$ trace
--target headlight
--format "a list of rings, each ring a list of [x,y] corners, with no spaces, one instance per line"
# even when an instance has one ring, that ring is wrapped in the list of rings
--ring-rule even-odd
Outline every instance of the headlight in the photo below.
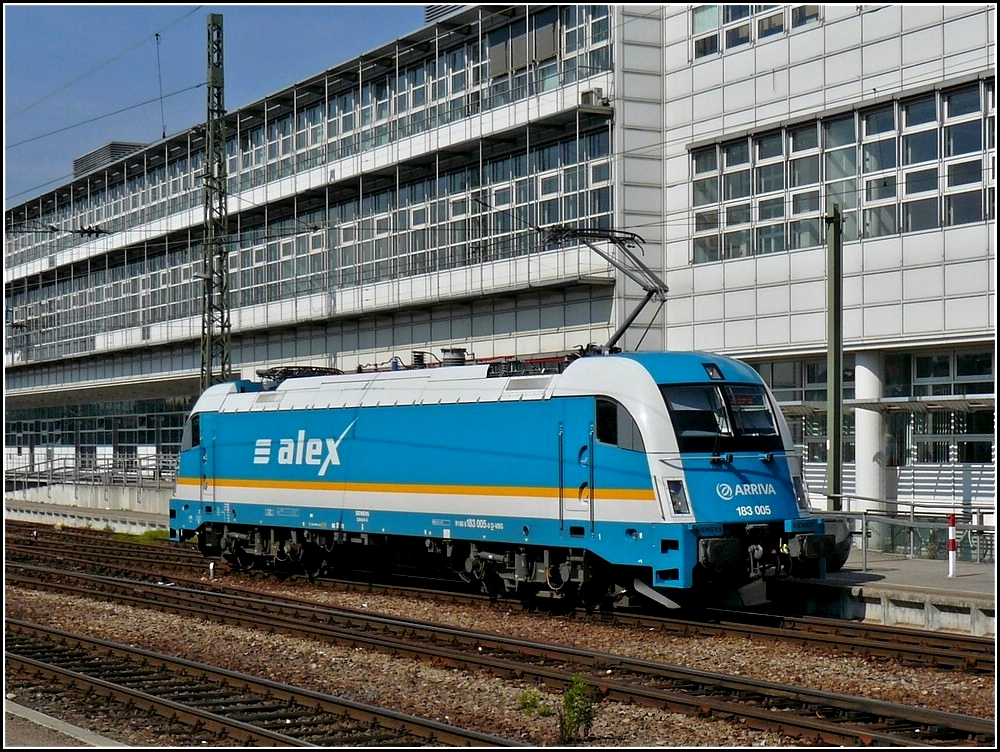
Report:
[[[664,479],[664,482],[667,488],[672,510],[674,514],[690,514],[690,509],[683,483],[683,481]]]
[[[804,480],[801,476],[793,476],[793,483],[797,504],[800,510],[811,511],[811,507],[808,489]]]

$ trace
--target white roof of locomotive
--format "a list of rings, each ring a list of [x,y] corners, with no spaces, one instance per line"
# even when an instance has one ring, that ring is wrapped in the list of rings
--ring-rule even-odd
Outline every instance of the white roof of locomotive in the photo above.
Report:
[[[645,381],[647,387],[654,387],[644,368],[632,360],[609,357],[592,357],[574,361],[561,373],[487,377],[488,366],[483,364],[447,366],[435,368],[313,376],[284,379],[275,389],[253,392],[239,392],[236,383],[219,384],[205,391],[195,407],[195,411],[244,412],[325,408],[393,406],[536,400],[562,395],[607,394],[613,396],[625,389],[633,393],[638,381]]]

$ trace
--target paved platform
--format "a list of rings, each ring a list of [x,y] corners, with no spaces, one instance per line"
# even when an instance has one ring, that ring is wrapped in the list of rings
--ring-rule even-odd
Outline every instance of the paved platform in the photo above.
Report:
[[[948,560],[913,559],[902,556],[862,550],[854,548],[844,568],[822,580],[786,581],[768,590],[769,597],[787,602],[798,601],[803,613],[924,629],[956,632],[995,638],[996,564],[956,561],[953,576],[949,576]]]
[[[58,749],[68,747],[124,747],[129,746],[9,701],[5,699],[4,748],[38,748]]]
[[[141,534],[149,530],[169,530],[168,515],[147,512],[83,506],[68,506],[43,502],[22,500],[9,495],[5,500],[5,518],[47,524],[62,524],[73,527],[89,527],[97,529],[111,528],[116,532],[131,534]]]

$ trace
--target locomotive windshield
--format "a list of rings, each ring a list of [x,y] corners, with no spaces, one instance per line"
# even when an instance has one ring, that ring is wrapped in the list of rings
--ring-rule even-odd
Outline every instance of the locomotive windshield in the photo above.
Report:
[[[710,452],[714,454],[725,452],[757,451],[770,452],[782,450],[781,437],[768,399],[762,387],[755,385],[698,384],[694,385],[660,385],[677,437],[679,449],[682,453],[695,452]]]

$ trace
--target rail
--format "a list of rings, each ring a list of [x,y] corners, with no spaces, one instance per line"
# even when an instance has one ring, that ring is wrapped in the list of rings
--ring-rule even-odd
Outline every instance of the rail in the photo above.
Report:
[[[825,494],[828,504],[839,500],[840,509],[834,510],[813,509],[814,513],[828,519],[839,519],[845,521],[853,538],[861,539],[862,569],[867,570],[867,557],[873,537],[881,542],[880,553],[904,553],[908,558],[947,559],[950,516],[955,516],[956,550],[958,560],[980,563],[996,563],[996,506],[979,503],[897,499],[885,499],[848,494]]]

